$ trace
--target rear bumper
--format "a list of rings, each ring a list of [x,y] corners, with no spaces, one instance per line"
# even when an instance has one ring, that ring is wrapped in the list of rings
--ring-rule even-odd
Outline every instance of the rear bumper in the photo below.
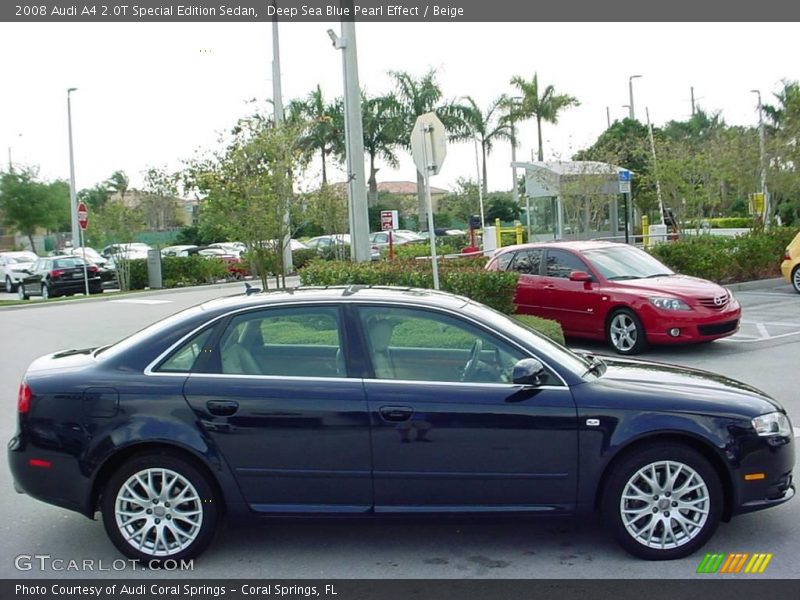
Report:
[[[788,283],[792,283],[791,278],[791,274],[793,269],[796,264],[800,264],[794,261],[788,260],[784,260],[781,264],[780,268],[783,277]]]

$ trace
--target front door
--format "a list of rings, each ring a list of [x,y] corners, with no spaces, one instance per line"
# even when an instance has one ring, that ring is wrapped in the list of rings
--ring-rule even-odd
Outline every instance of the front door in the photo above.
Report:
[[[570,273],[577,271],[591,272],[585,262],[574,253],[561,249],[548,249],[545,260],[542,295],[544,308],[543,316],[558,321],[566,333],[585,334],[602,334],[604,326],[602,319],[602,295],[598,290],[598,284],[594,281],[573,281],[569,279]]]
[[[371,378],[364,380],[372,428],[375,512],[486,511],[570,511],[574,507],[577,478],[576,410],[570,391],[553,372],[542,389],[525,391],[510,382],[510,371],[516,361],[526,356],[522,350],[456,315],[422,308],[360,307],[358,321],[364,333],[372,366]]]
[[[367,512],[372,507],[370,432],[362,380],[348,377],[345,356],[347,346],[340,309],[335,306],[300,306],[263,309],[242,313],[230,319],[199,372],[193,372],[184,384],[185,397],[235,474],[244,496],[253,509],[262,512]]]

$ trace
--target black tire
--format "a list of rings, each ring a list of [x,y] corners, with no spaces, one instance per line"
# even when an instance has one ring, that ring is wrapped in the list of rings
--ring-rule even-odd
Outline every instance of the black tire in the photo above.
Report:
[[[24,286],[20,284],[17,289],[18,296],[19,300],[29,300],[30,297],[26,291]]]
[[[607,321],[606,328],[606,336],[607,342],[618,354],[625,355],[634,355],[643,352],[647,347],[647,342],[645,329],[640,319],[633,310],[626,308],[618,308],[612,312]],[[626,327],[633,327],[626,337],[620,333],[618,327]]]
[[[102,294],[104,290],[103,289],[102,287],[97,287],[99,288],[90,288],[90,293],[91,295]]]
[[[791,277],[792,285],[794,289],[797,293],[800,293],[800,264],[795,266],[792,272]]]
[[[17,291],[17,289],[18,285],[13,282],[12,281],[9,276],[6,276],[5,281],[5,289],[6,293],[13,293]]]
[[[156,566],[161,560],[177,560],[194,558],[200,555],[212,541],[220,515],[220,508],[212,483],[198,468],[184,459],[166,452],[147,454],[133,458],[123,464],[110,478],[103,491],[101,507],[104,525],[108,536],[120,552],[126,556],[144,561],[146,565]],[[192,500],[171,507],[162,494],[153,502],[148,503],[150,513],[139,518],[127,520],[128,531],[138,528],[143,519],[148,519],[149,526],[144,535],[137,539],[154,546],[156,526],[162,520],[161,530],[164,536],[164,546],[160,553],[151,548],[141,548],[128,541],[122,533],[126,523],[118,523],[116,509],[119,494],[124,494],[123,487],[135,474],[154,472],[154,485],[159,485],[159,472],[176,475],[189,485],[173,482],[170,493],[177,491],[178,497],[186,488]],[[178,518],[179,510],[194,509],[201,509],[200,522],[187,527],[188,521]],[[168,531],[168,527],[179,527],[191,541],[183,540]],[[172,540],[173,548],[165,547]],[[126,498],[120,497],[119,502],[124,503]],[[127,515],[121,515],[119,519],[125,519]]]
[[[624,456],[613,468],[602,491],[601,509],[605,525],[610,528],[616,540],[627,551],[637,557],[649,560],[670,560],[685,557],[700,549],[711,538],[719,523],[723,509],[723,490],[718,474],[708,460],[696,451],[686,446],[670,443],[655,443]],[[645,483],[636,486],[647,495],[647,500],[629,499],[623,500],[623,494],[631,482],[640,483],[638,476],[641,469],[657,464],[657,478],[663,486],[667,473],[678,473],[675,485],[659,489],[644,489]],[[637,528],[648,529],[654,520],[661,520],[661,525],[657,524],[648,543],[647,533],[640,539],[633,537]],[[667,548],[659,548],[659,539],[669,540],[664,520],[669,522],[670,531],[674,532]],[[683,482],[690,488],[701,481],[706,489],[692,490],[678,494]],[[698,508],[675,508],[677,501],[689,497],[685,504]],[[690,525],[680,531],[677,515]],[[627,527],[623,519],[623,506],[629,515]],[[682,465],[681,472],[676,469],[678,464]],[[703,520],[702,510],[708,510]],[[673,467],[665,466],[667,460]],[[674,496],[667,489],[676,492]],[[651,509],[651,504],[659,507]]]
[[[45,300],[47,300],[55,297],[55,295],[51,292],[49,287],[48,285],[43,283],[41,286],[41,297]]]

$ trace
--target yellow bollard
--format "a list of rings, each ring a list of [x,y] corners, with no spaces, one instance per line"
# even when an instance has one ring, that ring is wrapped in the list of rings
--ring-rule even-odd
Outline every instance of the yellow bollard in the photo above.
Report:
[[[642,228],[643,244],[645,248],[648,248],[650,244],[649,233],[649,218],[647,215],[643,215],[641,219]]]
[[[497,243],[497,248],[503,247],[502,246],[502,233],[501,222],[499,218],[496,218],[495,223]]]
[[[517,246],[518,245],[523,243],[523,231],[521,223],[517,223],[515,226],[516,242]]]

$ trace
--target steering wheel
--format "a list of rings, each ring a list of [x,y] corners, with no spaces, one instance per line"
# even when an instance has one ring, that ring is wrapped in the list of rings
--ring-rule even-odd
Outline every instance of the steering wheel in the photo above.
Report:
[[[481,338],[476,338],[471,349],[469,358],[464,367],[461,378],[461,382],[470,380],[477,372],[480,364],[479,358],[482,351],[483,345]]]

